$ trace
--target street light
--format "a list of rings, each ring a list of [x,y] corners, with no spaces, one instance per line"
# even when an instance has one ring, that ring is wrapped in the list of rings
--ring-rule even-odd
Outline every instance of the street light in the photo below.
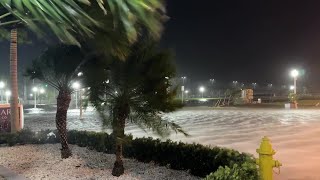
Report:
[[[5,93],[6,99],[6,103],[9,104],[9,98],[11,95],[11,91],[7,90]]]
[[[76,103],[76,110],[78,107],[78,96],[77,98],[78,94],[79,93],[77,93],[80,87],[80,83],[78,82],[74,82],[72,85],[72,89],[73,87],[76,91],[75,90],[76,95],[75,93]]]
[[[45,91],[42,87],[39,92],[40,92],[40,94],[46,93],[45,92]]]
[[[257,83],[252,83],[253,89],[255,89],[257,85]]]
[[[236,86],[238,82],[239,81],[234,81],[232,82],[234,86]]]
[[[188,98],[188,95],[189,91],[187,90],[185,90],[186,98]]]
[[[199,86],[199,91],[201,92],[201,96],[203,99],[203,94],[205,91],[205,89],[202,85],[200,88]]]
[[[293,91],[294,89],[294,94],[298,93],[297,92],[297,88],[296,84],[297,78],[299,74],[298,70],[294,69],[291,71],[291,76],[293,77],[294,81],[294,87]]]
[[[215,79],[209,79],[209,80],[211,84],[211,95],[213,99],[214,94],[214,90],[213,86],[214,86]]]
[[[290,88],[290,90],[294,90],[295,89],[294,85],[291,85]]]
[[[34,108],[37,108],[37,92],[40,90],[36,87],[33,87],[32,90],[34,93]]]
[[[186,76],[185,76],[181,77],[181,78],[183,82],[184,85],[185,81],[187,78]]]
[[[5,87],[5,83],[2,81],[0,81],[0,89],[4,88]]]
[[[79,77],[83,75],[83,74],[84,73],[80,72],[76,75]]]
[[[182,83],[183,81],[181,88],[181,100],[183,104],[184,99],[183,101],[184,96],[183,98],[184,94],[184,83],[186,79],[186,76],[182,76],[184,77],[180,77],[182,78]]]

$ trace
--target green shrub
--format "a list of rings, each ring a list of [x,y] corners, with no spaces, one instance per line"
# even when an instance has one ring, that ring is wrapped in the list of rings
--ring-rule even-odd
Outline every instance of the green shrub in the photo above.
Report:
[[[258,176],[256,165],[253,163],[246,162],[240,165],[236,164],[233,164],[232,168],[227,167],[229,166],[222,167],[220,166],[218,170],[208,175],[204,180],[257,180],[259,179]]]
[[[152,161],[162,166],[170,166],[170,168],[177,170],[186,170],[196,176],[204,177],[213,172],[217,171],[219,167],[224,167],[226,172],[228,167],[232,167],[231,172],[236,172],[237,164],[240,164],[244,168],[243,172],[241,171],[244,175],[257,173],[255,169],[247,168],[247,165],[254,164],[254,158],[247,154],[230,149],[204,146],[199,144],[188,144],[180,142],[174,142],[170,140],[163,142],[159,139],[145,138],[138,138],[134,139],[131,135],[124,139],[125,142],[123,152],[124,156],[128,158],[133,158],[139,161],[148,163]],[[111,135],[101,132],[95,132],[77,131],[73,130],[68,132],[68,140],[70,144],[74,144],[82,147],[86,147],[101,152],[110,153],[114,153],[115,140],[112,134]],[[28,130],[24,130],[14,135],[10,134],[0,135],[0,144],[7,144],[11,145],[28,143],[32,144],[59,143],[59,137],[57,131],[52,131],[48,130],[35,133]],[[54,134],[52,137],[48,136],[49,133]],[[218,172],[223,171],[220,168]]]
[[[124,151],[124,155],[127,157],[134,158],[140,161],[149,163],[147,162],[153,161],[161,165],[170,165],[171,169],[182,170],[189,170],[191,174],[202,177],[204,177],[210,173],[215,171],[221,166],[231,166],[236,163],[254,162],[253,157],[246,154],[240,153],[234,150],[224,148],[214,147],[213,148],[205,146],[198,144],[187,144],[180,142],[173,142],[169,140],[165,142],[161,142],[159,139],[155,140],[151,138],[137,138],[132,141]]]

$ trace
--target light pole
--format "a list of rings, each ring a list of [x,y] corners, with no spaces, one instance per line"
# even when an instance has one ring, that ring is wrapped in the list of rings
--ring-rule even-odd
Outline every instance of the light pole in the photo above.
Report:
[[[235,86],[236,88],[238,81],[233,81],[234,88]]]
[[[199,91],[201,92],[201,96],[203,99],[203,94],[205,91],[205,89],[202,85],[200,88],[199,86]]]
[[[6,99],[6,103],[9,104],[9,98],[11,95],[11,91],[7,90],[5,93]]]
[[[291,85],[290,88],[290,90],[294,91],[295,88],[294,85]]]
[[[1,104],[3,101],[3,93],[2,93],[4,86],[5,88],[5,83],[2,81],[0,81],[0,99],[1,97],[0,102]]]
[[[298,70],[294,69],[291,71],[291,76],[293,77],[294,81],[294,94],[298,93],[297,92],[297,85],[296,84],[297,78],[299,74]]]
[[[186,76],[182,76],[184,77],[181,77],[182,81],[181,92],[181,100],[183,104],[184,99],[183,101],[184,91],[184,85],[186,78]]]
[[[72,86],[75,90],[75,94],[76,104],[76,109],[78,109],[78,96],[77,98],[78,94],[78,91],[80,87],[80,83],[78,82],[74,82],[72,85]]]
[[[34,108],[37,108],[37,92],[40,90],[36,87],[33,87],[32,91],[34,92]]]
[[[211,89],[212,99],[213,97],[213,91],[214,93],[213,85],[215,81],[215,79],[211,79],[209,80],[211,84]]]
[[[44,94],[45,92],[46,91],[42,88],[39,90],[40,94]],[[41,99],[39,95],[40,105],[41,103]]]
[[[257,83],[252,83],[253,89],[255,89],[257,85]]]
[[[185,92],[186,96],[186,100],[188,97],[188,95],[189,91],[187,89]]]
[[[83,89],[79,91],[80,93],[80,119],[83,119],[83,113],[82,100],[82,90],[84,93],[85,89],[84,87]]]

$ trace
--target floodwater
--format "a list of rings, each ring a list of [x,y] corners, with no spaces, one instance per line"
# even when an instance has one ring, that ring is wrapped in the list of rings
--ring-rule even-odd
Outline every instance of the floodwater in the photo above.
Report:
[[[273,109],[255,109],[235,108],[215,109],[198,107],[196,108],[186,108],[173,113],[165,114],[164,118],[174,121],[183,127],[191,136],[187,138],[180,134],[172,134],[169,138],[176,141],[181,141],[190,143],[194,142],[206,145],[226,147],[253,154],[257,156],[256,150],[259,146],[262,137],[267,136],[271,139],[273,147],[276,152],[275,159],[279,160],[283,165],[280,169],[280,175],[274,175],[275,179],[314,180],[320,179],[320,137],[320,110],[295,110]],[[79,110],[71,110],[68,114],[68,129],[74,129],[92,131],[102,131],[101,122],[98,115],[93,110],[87,110],[84,114],[84,120],[79,120]],[[55,129],[55,121],[54,123],[55,112],[46,112],[42,111],[34,113],[31,111],[25,114],[25,126],[33,130],[48,129]],[[158,137],[149,132],[146,132],[131,124],[127,124],[125,133],[132,134],[136,137],[151,136]],[[274,172],[278,172],[277,168]]]

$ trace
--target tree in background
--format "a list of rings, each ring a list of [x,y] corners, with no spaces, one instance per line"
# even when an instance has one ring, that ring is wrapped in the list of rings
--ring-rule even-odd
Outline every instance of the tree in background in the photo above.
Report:
[[[77,72],[81,63],[83,60],[84,54],[79,47],[75,46],[59,45],[60,46],[51,47],[46,50],[38,59],[34,60],[31,68],[27,69],[26,75],[33,79],[35,78],[40,80],[46,83],[56,89],[59,93],[57,99],[56,126],[60,136],[60,140],[62,148],[61,151],[61,157],[66,158],[71,157],[72,153],[68,145],[67,136],[67,113],[70,103],[71,99],[71,95],[73,91],[71,86],[73,81],[77,78]]]
[[[124,131],[126,122],[129,121],[144,129],[149,129],[161,136],[167,136],[172,130],[187,135],[179,125],[161,118],[161,113],[173,111],[179,106],[174,100],[176,89],[170,89],[171,85],[169,81],[175,74],[175,68],[173,64],[172,57],[170,53],[166,51],[158,51],[156,47],[153,43],[138,43],[132,47],[132,53],[123,62],[117,57],[112,57],[110,61],[98,58],[87,63],[83,71],[86,84],[90,87],[89,98],[90,100],[100,113],[104,120],[104,125],[111,125],[116,142],[115,149],[116,160],[112,172],[113,176],[119,176],[124,173],[124,169],[122,157],[122,147],[124,139]]]
[[[117,27],[123,28],[123,31],[126,36],[129,43],[135,42],[142,28],[154,35],[159,35],[162,28],[161,18],[164,13],[164,7],[162,1],[154,0],[140,0],[136,1],[130,0],[96,0],[98,7],[92,11],[101,11],[105,15],[107,20],[101,24],[90,16],[80,7],[78,3],[90,5],[90,0],[54,0],[50,1],[36,0],[30,0],[26,1],[18,0],[0,0],[0,33],[7,34],[11,30],[10,63],[11,87],[12,94],[11,107],[11,121],[13,125],[12,133],[16,131],[19,123],[18,116],[18,106],[17,51],[17,25],[29,29],[40,37],[44,37],[49,32],[53,33],[62,43],[71,44],[80,46],[79,40],[83,38],[92,38],[94,34],[93,29],[105,29],[106,25],[110,29],[117,30]],[[112,44],[113,51],[121,54],[125,50]],[[111,22],[109,17],[112,17]]]

